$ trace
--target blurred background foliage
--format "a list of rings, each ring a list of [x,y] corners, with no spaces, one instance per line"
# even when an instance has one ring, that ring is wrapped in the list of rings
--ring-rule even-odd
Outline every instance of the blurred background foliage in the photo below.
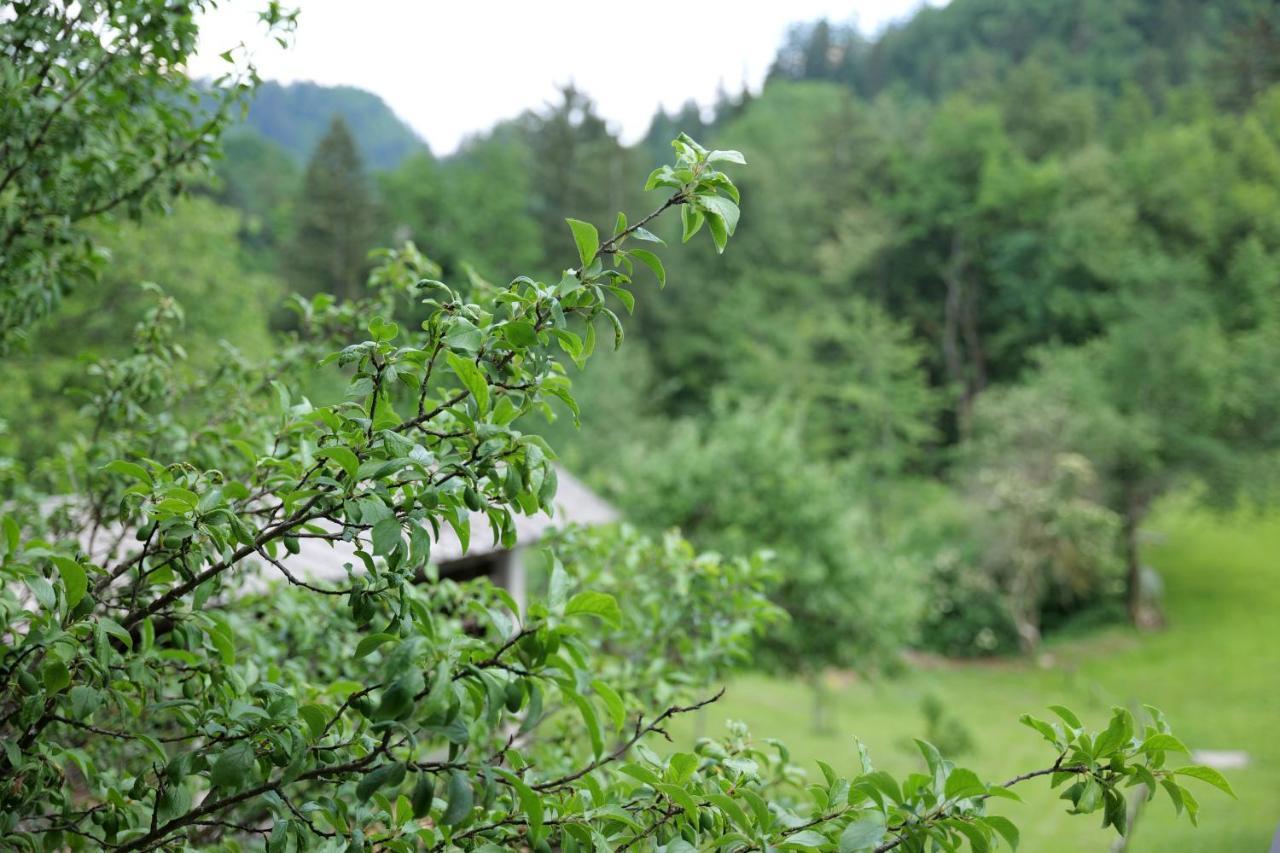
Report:
[[[155,280],[184,305],[192,364],[209,364],[225,341],[253,355],[297,323],[280,307],[285,291],[360,293],[373,247],[413,241],[454,281],[499,281],[531,269],[549,275],[574,252],[562,220],[569,214],[607,227],[613,211],[643,204],[636,190],[675,130],[745,152],[743,240],[723,259],[696,243],[669,261],[670,291],[641,303],[628,345],[575,376],[585,421],[527,424],[552,436],[570,466],[646,530],[680,527],[697,544],[735,554],[771,550],[783,577],[779,600],[793,617],[763,643],[760,662],[881,669],[907,644],[958,656],[1034,650],[1043,636],[1075,618],[1159,622],[1158,602],[1146,596],[1137,543],[1143,519],[1162,494],[1188,487],[1217,504],[1266,491],[1280,438],[1280,97],[1275,10],[1260,2],[953,0],[872,37],[826,20],[793,27],[761,92],[722,93],[715,105],[656,113],[646,139],[627,147],[585,94],[566,86],[559,99],[470,138],[451,156],[435,156],[375,95],[355,89],[267,83],[228,140],[214,180],[162,218],[100,230],[114,263],[98,286],[79,290],[38,333],[51,343],[13,372],[0,417],[41,425],[0,439],[14,457],[43,454],[78,428],[77,358],[124,351],[144,303],[137,282]]]

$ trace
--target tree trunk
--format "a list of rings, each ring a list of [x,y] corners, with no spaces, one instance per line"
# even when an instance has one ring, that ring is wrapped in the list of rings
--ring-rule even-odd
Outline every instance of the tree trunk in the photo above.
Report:
[[[965,259],[959,236],[955,234],[952,241],[950,257],[941,275],[945,286],[944,319],[942,348],[947,377],[958,396],[956,414],[958,431],[962,440],[970,436],[972,394],[961,343],[961,328],[965,303],[964,282],[962,275]]]
[[[814,734],[829,734],[833,732],[833,728],[831,720],[831,692],[825,682],[824,673],[820,671],[812,674],[810,681],[813,701],[812,710],[812,729]]]
[[[975,289],[965,275],[969,257],[958,232],[953,235],[950,255],[941,275],[945,285],[944,326],[942,347],[947,375],[959,395],[957,401],[957,427],[962,440],[970,435],[974,399],[984,388],[987,382],[985,357],[977,322],[977,302]]]
[[[1163,626],[1163,618],[1155,589],[1145,589],[1144,575],[1139,546],[1139,534],[1141,523],[1145,515],[1145,506],[1132,487],[1127,486],[1125,490],[1125,503],[1122,515],[1123,543],[1126,568],[1126,593],[1128,613],[1131,623],[1136,627],[1144,629],[1155,629]]]

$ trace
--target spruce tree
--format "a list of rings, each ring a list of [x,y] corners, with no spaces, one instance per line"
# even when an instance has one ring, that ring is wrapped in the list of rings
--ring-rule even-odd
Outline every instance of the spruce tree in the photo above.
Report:
[[[342,118],[334,116],[328,131],[318,144],[308,163],[296,212],[296,224],[288,274],[293,288],[303,294],[326,292],[343,297],[354,297],[360,293],[368,264],[367,256],[374,239],[374,199],[353,137]]]

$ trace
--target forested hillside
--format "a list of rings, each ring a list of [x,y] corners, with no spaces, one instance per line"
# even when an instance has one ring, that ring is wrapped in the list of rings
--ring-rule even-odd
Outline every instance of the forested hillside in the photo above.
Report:
[[[1032,0],[955,0],[941,7],[925,6],[911,19],[870,40],[852,27],[819,22],[796,26],[779,53],[771,76],[786,79],[829,80],[844,83],[866,97],[886,90],[935,98],[954,92],[983,90],[998,84],[1027,61],[1050,67],[1059,81],[1070,86],[1092,86],[1115,94],[1132,85],[1151,95],[1192,82],[1209,82],[1224,96],[1235,99],[1255,94],[1275,70],[1274,6],[1267,0],[1228,0],[1210,3],[1193,0]]]
[[[426,150],[426,144],[375,94],[350,86],[324,86],[308,82],[285,84],[266,81],[256,90],[246,121],[247,126],[283,148],[301,164],[309,157],[335,116],[342,118],[349,126],[359,128],[358,145],[361,155],[371,168],[382,170],[395,167],[412,154]]]

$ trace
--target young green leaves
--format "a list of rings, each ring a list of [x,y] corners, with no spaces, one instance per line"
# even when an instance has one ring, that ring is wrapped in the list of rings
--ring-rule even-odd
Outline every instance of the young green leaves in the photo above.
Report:
[[[716,167],[717,163],[747,164],[741,152],[730,150],[707,150],[686,135],[682,134],[673,144],[677,157],[676,167],[662,166],[651,173],[645,187],[647,190],[662,187],[674,188],[682,198],[682,240],[687,243],[706,223],[718,252],[723,252],[729,238],[735,232],[739,217],[740,195],[732,180]]]

